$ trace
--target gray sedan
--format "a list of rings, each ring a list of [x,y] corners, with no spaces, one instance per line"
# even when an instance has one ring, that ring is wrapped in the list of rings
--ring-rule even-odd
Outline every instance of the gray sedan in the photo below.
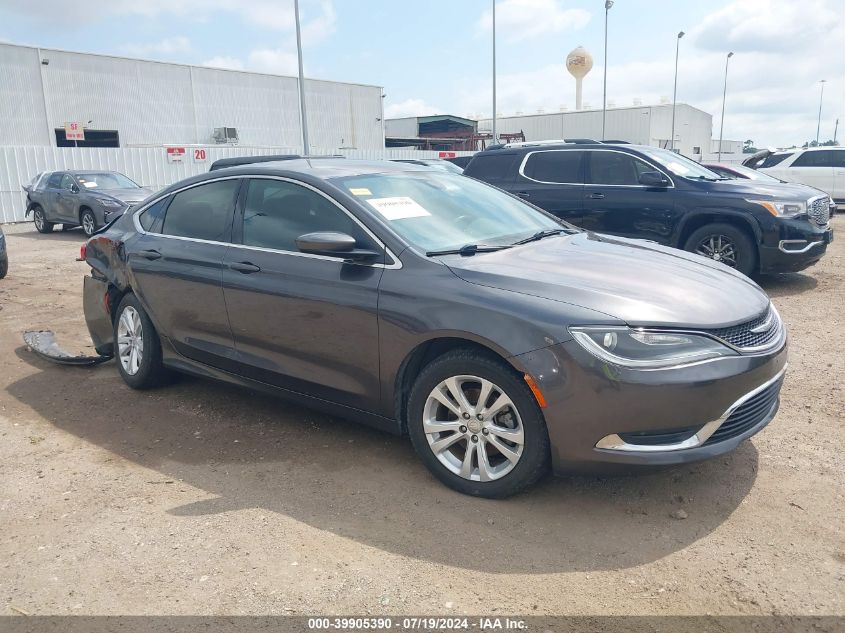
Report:
[[[78,226],[89,236],[134,204],[146,198],[153,192],[142,187],[121,173],[106,171],[58,171],[39,174],[24,189],[27,193],[27,203],[26,216],[32,213],[37,230],[42,233],[50,233],[56,224],[61,224],[64,230]]]

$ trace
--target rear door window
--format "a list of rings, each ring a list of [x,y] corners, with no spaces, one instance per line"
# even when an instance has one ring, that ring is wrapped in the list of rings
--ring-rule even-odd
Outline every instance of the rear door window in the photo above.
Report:
[[[145,231],[156,233],[160,232],[165,209],[170,198],[165,198],[150,206],[141,213],[138,218],[141,225]]]
[[[836,166],[836,150],[822,150],[820,151],[809,151],[805,152],[801,155],[792,163],[790,167],[832,167]]]
[[[557,151],[540,151],[529,154],[523,169],[523,175],[533,180],[546,183],[567,184],[583,184],[583,167],[582,167],[584,152],[571,150],[559,150]]]
[[[165,215],[162,229],[162,233],[166,235],[221,242],[229,240],[233,211],[240,179],[228,179],[193,187],[174,195]]]

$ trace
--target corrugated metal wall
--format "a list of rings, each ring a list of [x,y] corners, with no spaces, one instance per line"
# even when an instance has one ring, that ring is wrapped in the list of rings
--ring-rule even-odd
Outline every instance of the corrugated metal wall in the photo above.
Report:
[[[192,148],[187,148],[188,154],[181,163],[169,163],[164,147],[136,148],[67,148],[20,146],[16,147],[0,147],[0,222],[24,221],[25,205],[25,194],[21,187],[31,181],[36,174],[47,171],[82,169],[99,169],[117,171],[123,173],[142,186],[157,190],[185,178],[206,172],[214,160],[238,156],[299,153],[299,148],[283,147],[206,147],[207,162],[193,162]],[[373,160],[411,158],[437,158],[437,151],[398,150],[337,150],[329,149],[313,152],[318,155],[342,154],[346,157]],[[458,152],[457,155],[471,155],[473,152]]]
[[[241,146],[298,146],[301,140],[297,78],[280,76],[0,44],[0,120],[4,142],[10,145],[55,145],[54,129],[69,121],[81,121],[93,129],[118,130],[121,147],[170,144],[211,143],[214,127],[237,127]],[[374,149],[383,148],[382,87],[306,79],[305,87],[312,147]]]

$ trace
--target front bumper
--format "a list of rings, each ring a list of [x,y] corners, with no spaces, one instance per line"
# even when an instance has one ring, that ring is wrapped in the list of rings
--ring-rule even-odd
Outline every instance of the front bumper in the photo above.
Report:
[[[608,364],[595,358],[574,342],[570,341],[516,357],[534,378],[548,403],[544,410],[555,472],[594,470],[610,464],[647,465],[670,465],[702,460],[728,452],[768,424],[777,411],[778,393],[787,361],[787,346],[767,355],[727,357],[669,370],[635,370]],[[718,429],[744,401],[768,386],[773,393],[763,413],[733,434],[717,433]],[[608,438],[619,437],[623,444],[644,444],[635,438],[662,433],[688,443],[680,447],[672,444],[662,449],[653,445],[637,450],[623,449]]]
[[[805,219],[780,218],[775,220],[773,229],[766,234],[760,248],[760,273],[798,272],[818,262],[826,252],[828,244],[833,241],[833,230],[829,227],[820,227]]]

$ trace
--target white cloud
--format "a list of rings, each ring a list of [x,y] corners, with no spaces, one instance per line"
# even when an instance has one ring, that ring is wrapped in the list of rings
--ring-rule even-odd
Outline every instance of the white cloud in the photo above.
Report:
[[[184,36],[175,36],[177,37],[166,38],[158,42],[154,42],[145,44],[128,44],[123,46],[123,50],[129,54],[138,55],[155,55],[162,54],[166,55],[191,52],[193,48],[190,39]]]
[[[518,41],[550,33],[581,29],[590,22],[591,15],[588,11],[581,9],[567,9],[561,0],[500,0],[496,5],[496,22],[497,36],[502,36],[511,41]],[[488,10],[481,15],[478,25],[481,30],[487,32],[492,31],[492,11]]]
[[[201,65],[214,68],[221,68],[233,70],[243,70],[244,66],[241,60],[228,56],[216,56],[204,61],[203,61]]]
[[[427,104],[424,100],[411,98],[401,102],[393,104],[386,104],[384,112],[386,118],[396,118],[407,117],[426,116],[444,113],[441,109]]]
[[[298,75],[298,62],[295,50],[291,51],[282,49],[259,49],[251,52],[248,57],[247,67],[251,70],[275,74],[288,75]]]

